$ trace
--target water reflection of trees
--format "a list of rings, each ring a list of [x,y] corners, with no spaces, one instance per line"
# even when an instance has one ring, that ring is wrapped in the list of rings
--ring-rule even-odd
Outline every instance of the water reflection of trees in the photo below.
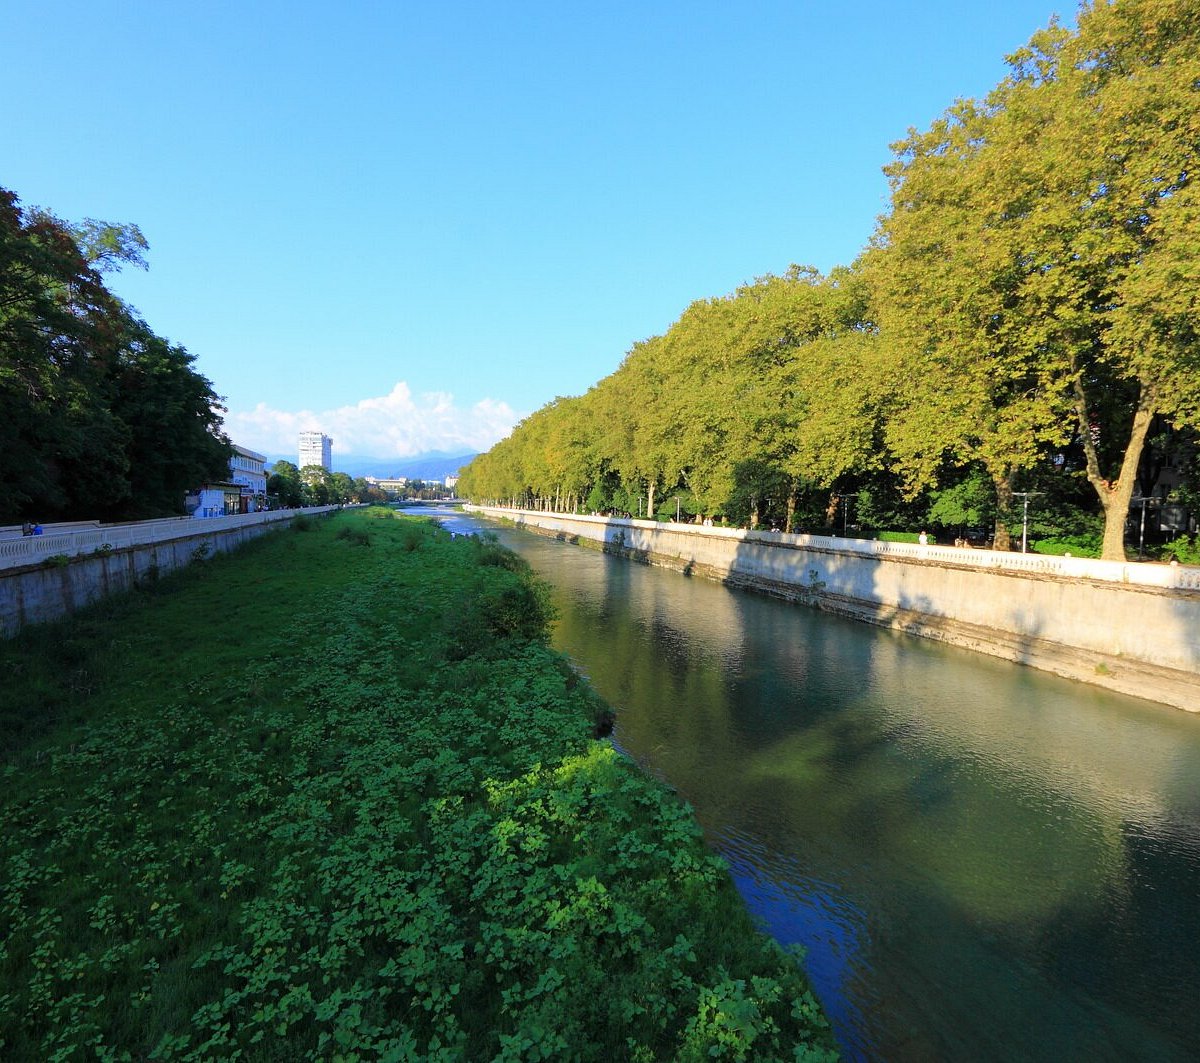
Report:
[[[993,660],[561,545],[535,543],[536,565],[559,588],[561,615],[555,641],[582,662],[597,690],[618,708],[618,742],[690,800],[713,840],[754,838],[763,844],[738,847],[739,872],[782,905],[795,904],[805,882],[822,881],[865,911],[860,962],[910,1016],[942,998],[940,1023],[978,1024],[1001,1007],[1023,1016],[1027,1038],[1054,1045],[1067,1029],[1095,1029],[1098,1046],[1156,1044],[1160,1035],[1131,1015],[1138,1008],[1167,1030],[1199,1021],[1136,990],[1146,952],[1173,926],[1194,942],[1200,929],[1194,895],[1171,888],[1172,905],[1157,905],[1144,884],[1165,874],[1169,884],[1200,871],[1200,798],[1193,787],[1200,763],[1200,720]],[[1195,961],[1168,948],[1162,953],[1189,987],[1200,981]],[[1058,1025],[1026,1012],[1032,1000],[1059,1012]],[[1106,955],[1100,974],[1087,974]]]

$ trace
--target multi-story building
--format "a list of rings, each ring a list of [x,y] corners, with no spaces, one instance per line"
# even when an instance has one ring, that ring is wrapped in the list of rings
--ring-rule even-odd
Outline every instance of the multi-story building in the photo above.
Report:
[[[386,478],[366,477],[367,482],[372,486],[376,487],[390,494],[395,494],[403,492],[408,483],[408,478],[404,477]]]
[[[194,517],[201,518],[233,515],[266,509],[266,457],[234,443],[228,479],[202,484],[185,498],[185,508]]]
[[[233,453],[230,463],[230,481],[238,484],[241,488],[241,512],[251,512],[266,508],[266,486],[267,476],[265,470],[266,457],[234,443]]]
[[[319,465],[327,471],[332,473],[332,439],[320,431],[304,431],[299,434],[299,457],[298,466],[301,470],[308,465]]]

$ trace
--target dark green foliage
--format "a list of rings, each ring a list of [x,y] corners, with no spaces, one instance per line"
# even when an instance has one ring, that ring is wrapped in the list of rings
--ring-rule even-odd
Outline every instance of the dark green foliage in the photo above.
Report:
[[[949,486],[932,492],[927,518],[929,525],[949,531],[945,538],[966,537],[969,528],[992,527],[996,516],[996,495],[994,486],[984,470],[977,467],[969,470],[961,480]]]
[[[7,727],[0,790],[5,829],[0,841],[0,1057],[219,1059],[832,1059],[828,1030],[793,958],[755,931],[720,860],[706,851],[690,811],[592,734],[601,705],[545,640],[539,592],[516,563],[478,563],[499,548],[371,510],[313,523],[307,535],[276,535],[54,627],[30,630],[0,650]],[[356,550],[343,528],[370,536],[371,550]],[[479,646],[462,647],[458,635],[477,623]],[[21,708],[40,720],[22,729]]]
[[[274,500],[274,504],[282,508],[298,508],[306,504],[304,488],[298,469],[294,464],[286,461],[277,461],[271,467],[272,471],[267,481],[267,494]]]
[[[1163,560],[1174,560],[1182,564],[1195,565],[1200,565],[1200,536],[1182,536],[1161,547],[1161,555]]]
[[[181,512],[185,492],[207,481],[228,479],[231,448],[221,429],[219,402],[208,380],[194,370],[194,355],[154,334],[145,323],[128,315],[111,387],[111,414],[126,429],[125,456],[129,468],[127,493],[92,514],[107,519],[141,519]]]
[[[1050,555],[1062,556],[1067,554],[1078,557],[1096,558],[1100,556],[1101,546],[1101,535],[1096,533],[1089,535],[1061,536],[1030,540],[1029,549],[1033,552]]]
[[[159,338],[106,288],[97,269],[119,258],[136,261],[145,242],[135,227],[107,226],[90,220],[77,232],[44,211],[21,211],[16,195],[0,188],[0,524],[29,520],[136,518],[182,512],[185,492],[204,480],[227,475],[229,447],[220,430],[220,405],[207,380],[195,372],[188,351]]]

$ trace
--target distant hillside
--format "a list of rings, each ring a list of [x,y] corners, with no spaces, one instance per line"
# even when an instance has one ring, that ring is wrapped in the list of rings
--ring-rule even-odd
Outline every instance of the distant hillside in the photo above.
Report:
[[[335,447],[333,455],[333,470],[346,473],[351,476],[406,477],[410,479],[441,480],[455,474],[475,457],[476,453],[450,455],[440,452],[432,452],[409,459],[384,458],[358,455],[340,458]],[[270,465],[281,459],[296,464],[296,454],[275,454],[268,456]]]
[[[432,453],[389,468],[388,475],[407,477],[411,479],[440,480],[448,476],[455,475],[477,455],[473,453],[453,456]]]

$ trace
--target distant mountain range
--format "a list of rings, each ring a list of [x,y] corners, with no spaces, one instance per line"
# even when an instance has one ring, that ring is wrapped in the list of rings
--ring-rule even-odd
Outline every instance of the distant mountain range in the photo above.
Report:
[[[410,479],[433,480],[442,480],[455,474],[475,457],[476,453],[453,455],[442,452],[431,452],[408,459],[384,458],[365,456],[348,456],[340,459],[335,448],[333,455],[333,471],[344,472],[352,477],[369,476],[384,478],[406,477]],[[280,460],[296,463],[296,454],[268,454],[268,465]]]

